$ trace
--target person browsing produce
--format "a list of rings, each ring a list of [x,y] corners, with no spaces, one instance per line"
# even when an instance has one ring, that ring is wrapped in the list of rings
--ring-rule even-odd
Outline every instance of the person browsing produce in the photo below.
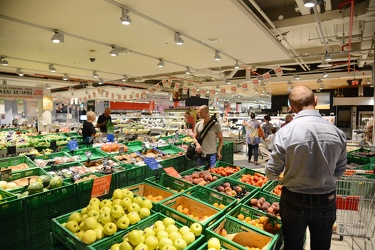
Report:
[[[103,114],[98,117],[97,123],[96,127],[100,128],[100,131],[106,133],[108,132],[108,126],[109,124],[116,125],[115,123],[112,123],[112,119],[110,115],[111,113],[111,109],[109,108],[105,108],[105,110]]]

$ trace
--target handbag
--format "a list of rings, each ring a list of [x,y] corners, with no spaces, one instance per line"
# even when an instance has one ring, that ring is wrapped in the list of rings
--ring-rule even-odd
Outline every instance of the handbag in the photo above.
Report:
[[[185,154],[185,157],[189,160],[197,159],[200,155],[200,153],[197,153],[195,143],[191,143],[188,148]],[[211,119],[209,123],[207,123],[205,127],[203,129],[200,135],[198,135],[197,140],[199,144],[202,144],[203,141],[208,132],[216,122],[214,119]]]
[[[260,138],[264,138],[264,131],[263,130],[259,125],[257,131],[258,129],[258,135]]]

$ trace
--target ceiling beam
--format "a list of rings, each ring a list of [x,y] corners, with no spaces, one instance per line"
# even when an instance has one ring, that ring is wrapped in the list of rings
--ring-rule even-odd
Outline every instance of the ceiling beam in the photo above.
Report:
[[[302,0],[295,0],[297,5],[300,12],[303,16],[306,15],[312,14],[310,12],[310,9],[305,7],[304,5],[304,1]]]

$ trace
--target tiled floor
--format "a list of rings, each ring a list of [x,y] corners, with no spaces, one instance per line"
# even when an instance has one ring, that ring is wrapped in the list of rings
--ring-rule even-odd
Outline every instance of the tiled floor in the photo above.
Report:
[[[331,250],[349,250],[354,249],[352,250],[362,249],[371,250],[375,250],[375,239],[373,236],[371,240],[364,240],[363,238],[357,237],[344,236],[341,241],[339,235],[333,235],[331,245]],[[240,166],[249,167],[247,168],[255,169],[259,171],[264,171],[264,167],[266,163],[265,158],[259,157],[258,162],[259,165],[255,165],[247,162],[246,150],[244,145],[243,150],[239,152],[234,154],[234,164]],[[310,250],[309,241],[310,243],[309,234],[307,232],[307,238],[304,250]],[[375,225],[371,224],[369,227],[369,231],[372,232],[375,230]],[[375,206],[375,200],[372,204],[372,206]],[[375,208],[373,207],[372,211],[375,211]],[[375,214],[370,215],[375,217]]]

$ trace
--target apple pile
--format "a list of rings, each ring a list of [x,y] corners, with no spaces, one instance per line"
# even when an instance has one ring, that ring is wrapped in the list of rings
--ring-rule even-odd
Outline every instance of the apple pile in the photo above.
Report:
[[[184,180],[191,183],[195,185],[199,185],[204,186],[218,179],[218,177],[216,176],[212,176],[210,172],[208,171],[195,171],[190,175],[186,175],[183,177],[183,181]]]
[[[226,177],[241,170],[242,169],[238,166],[230,166],[222,167],[223,166],[215,168],[210,168],[209,171],[215,174],[222,175],[220,176]]]
[[[261,187],[266,183],[267,183],[268,179],[265,175],[258,173],[254,173],[253,175],[251,174],[243,174],[241,178],[240,177],[240,181],[247,183],[254,186]]]
[[[114,234],[119,230],[123,230],[145,218],[150,216],[150,211],[152,207],[152,202],[139,196],[135,197],[133,193],[127,189],[115,189],[112,195],[112,200],[108,199],[105,199],[101,201],[97,198],[92,198],[89,203],[89,205],[81,210],[81,212],[73,212],[69,217],[67,222],[62,224],[67,229],[78,237],[83,242],[86,244],[91,244],[107,236],[110,236]]]
[[[195,220],[200,221],[202,221],[208,218],[210,216],[205,215],[200,217],[195,214],[194,214],[190,211],[189,210],[187,207],[183,207],[182,205],[178,205],[176,209],[177,211],[186,215],[190,217]]]
[[[243,221],[247,223],[260,229],[273,234],[277,234],[281,227],[281,225],[277,223],[274,223],[270,222],[268,217],[266,216],[262,216],[258,218],[254,219],[249,218],[251,217],[245,217],[241,212],[237,217],[238,219]]]
[[[260,197],[259,199],[254,198],[250,200],[250,205],[253,207],[268,213],[273,216],[275,216],[280,217],[279,210],[279,203],[277,202],[273,202],[271,205],[264,197]]]
[[[228,182],[223,183],[223,184],[216,187],[216,190],[229,196],[241,199],[242,198],[248,194],[248,191],[244,187],[232,185]]]
[[[198,223],[193,223],[190,227],[186,226],[183,226],[179,228],[175,225],[175,220],[169,217],[167,217],[162,220],[158,220],[150,227],[146,228],[143,230],[133,230],[124,236],[122,243],[117,243],[111,246],[110,250],[152,250],[156,249],[165,250],[179,250],[186,249],[189,245],[195,241],[196,237],[200,236],[202,232],[202,226]]]

